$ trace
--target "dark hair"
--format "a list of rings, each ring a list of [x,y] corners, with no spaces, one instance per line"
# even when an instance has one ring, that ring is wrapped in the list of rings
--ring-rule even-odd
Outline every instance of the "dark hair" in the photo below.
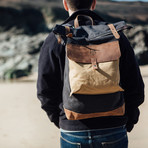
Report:
[[[81,9],[90,9],[90,8],[92,4],[93,0],[66,0],[68,5],[71,10],[75,11]]]

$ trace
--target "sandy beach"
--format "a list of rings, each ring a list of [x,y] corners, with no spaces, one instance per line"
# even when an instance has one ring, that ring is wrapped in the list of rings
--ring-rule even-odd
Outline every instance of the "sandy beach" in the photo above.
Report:
[[[21,79],[17,81],[7,82],[0,82],[0,89],[1,90],[0,97],[0,147],[3,148],[59,148],[59,139],[60,135],[59,131],[49,120],[46,114],[40,107],[40,103],[36,96],[36,74],[33,76]],[[148,122],[148,92],[147,94],[148,86],[148,66],[141,66],[141,70],[145,84],[145,90],[146,94],[145,101],[140,107],[141,113],[139,121],[132,132],[128,134],[129,138],[129,148],[148,148],[148,126],[147,128]]]

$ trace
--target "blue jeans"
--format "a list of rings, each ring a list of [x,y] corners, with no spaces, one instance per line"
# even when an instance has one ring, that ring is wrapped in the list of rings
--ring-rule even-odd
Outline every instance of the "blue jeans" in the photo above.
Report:
[[[73,132],[61,130],[61,135],[60,140],[61,148],[128,148],[128,142],[127,133],[125,127],[125,126],[121,127],[113,128],[103,129],[91,130],[81,131],[77,131]]]

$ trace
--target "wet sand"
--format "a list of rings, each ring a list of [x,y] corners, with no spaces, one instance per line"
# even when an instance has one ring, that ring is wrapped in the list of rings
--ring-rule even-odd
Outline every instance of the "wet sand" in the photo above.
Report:
[[[8,82],[0,82],[0,89],[1,90],[0,97],[0,147],[3,148],[59,148],[59,139],[60,135],[59,131],[49,120],[46,114],[40,107],[40,103],[36,96],[36,74],[32,76],[18,80],[20,81]],[[148,122],[148,100],[147,102],[148,94],[147,92],[148,88],[148,66],[142,66],[141,70],[145,84],[146,95],[145,102],[140,108],[141,112],[139,123],[137,124],[132,132],[128,134],[129,138],[129,148],[148,148],[148,126],[147,128]]]

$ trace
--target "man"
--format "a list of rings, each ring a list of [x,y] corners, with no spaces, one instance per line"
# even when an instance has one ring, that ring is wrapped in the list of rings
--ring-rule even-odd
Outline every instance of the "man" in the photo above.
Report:
[[[62,43],[58,43],[58,40],[52,31],[45,41],[42,47],[39,60],[39,65],[37,87],[37,94],[42,104],[42,107],[46,112],[49,118],[61,131],[61,148],[73,148],[77,147],[86,148],[92,147],[90,148],[127,148],[128,146],[127,132],[126,131],[130,132],[136,123],[138,122],[139,112],[138,106],[143,103],[144,99],[144,85],[137,62],[135,58],[134,52],[127,39],[122,32],[119,41],[121,51],[120,66],[120,83],[124,91],[124,97],[125,101],[126,111],[124,116],[112,116],[92,118],[79,120],[68,120],[65,115],[63,107],[62,96],[64,75],[65,61],[65,45]],[[94,21],[98,21],[103,20],[91,10],[95,9],[96,4],[96,0],[63,0],[63,4],[65,9],[71,17],[64,22],[74,25],[73,16],[74,12],[79,13],[78,9],[79,10],[86,9],[85,13],[86,12],[93,16]],[[88,21],[82,21],[83,26],[91,23]]]

